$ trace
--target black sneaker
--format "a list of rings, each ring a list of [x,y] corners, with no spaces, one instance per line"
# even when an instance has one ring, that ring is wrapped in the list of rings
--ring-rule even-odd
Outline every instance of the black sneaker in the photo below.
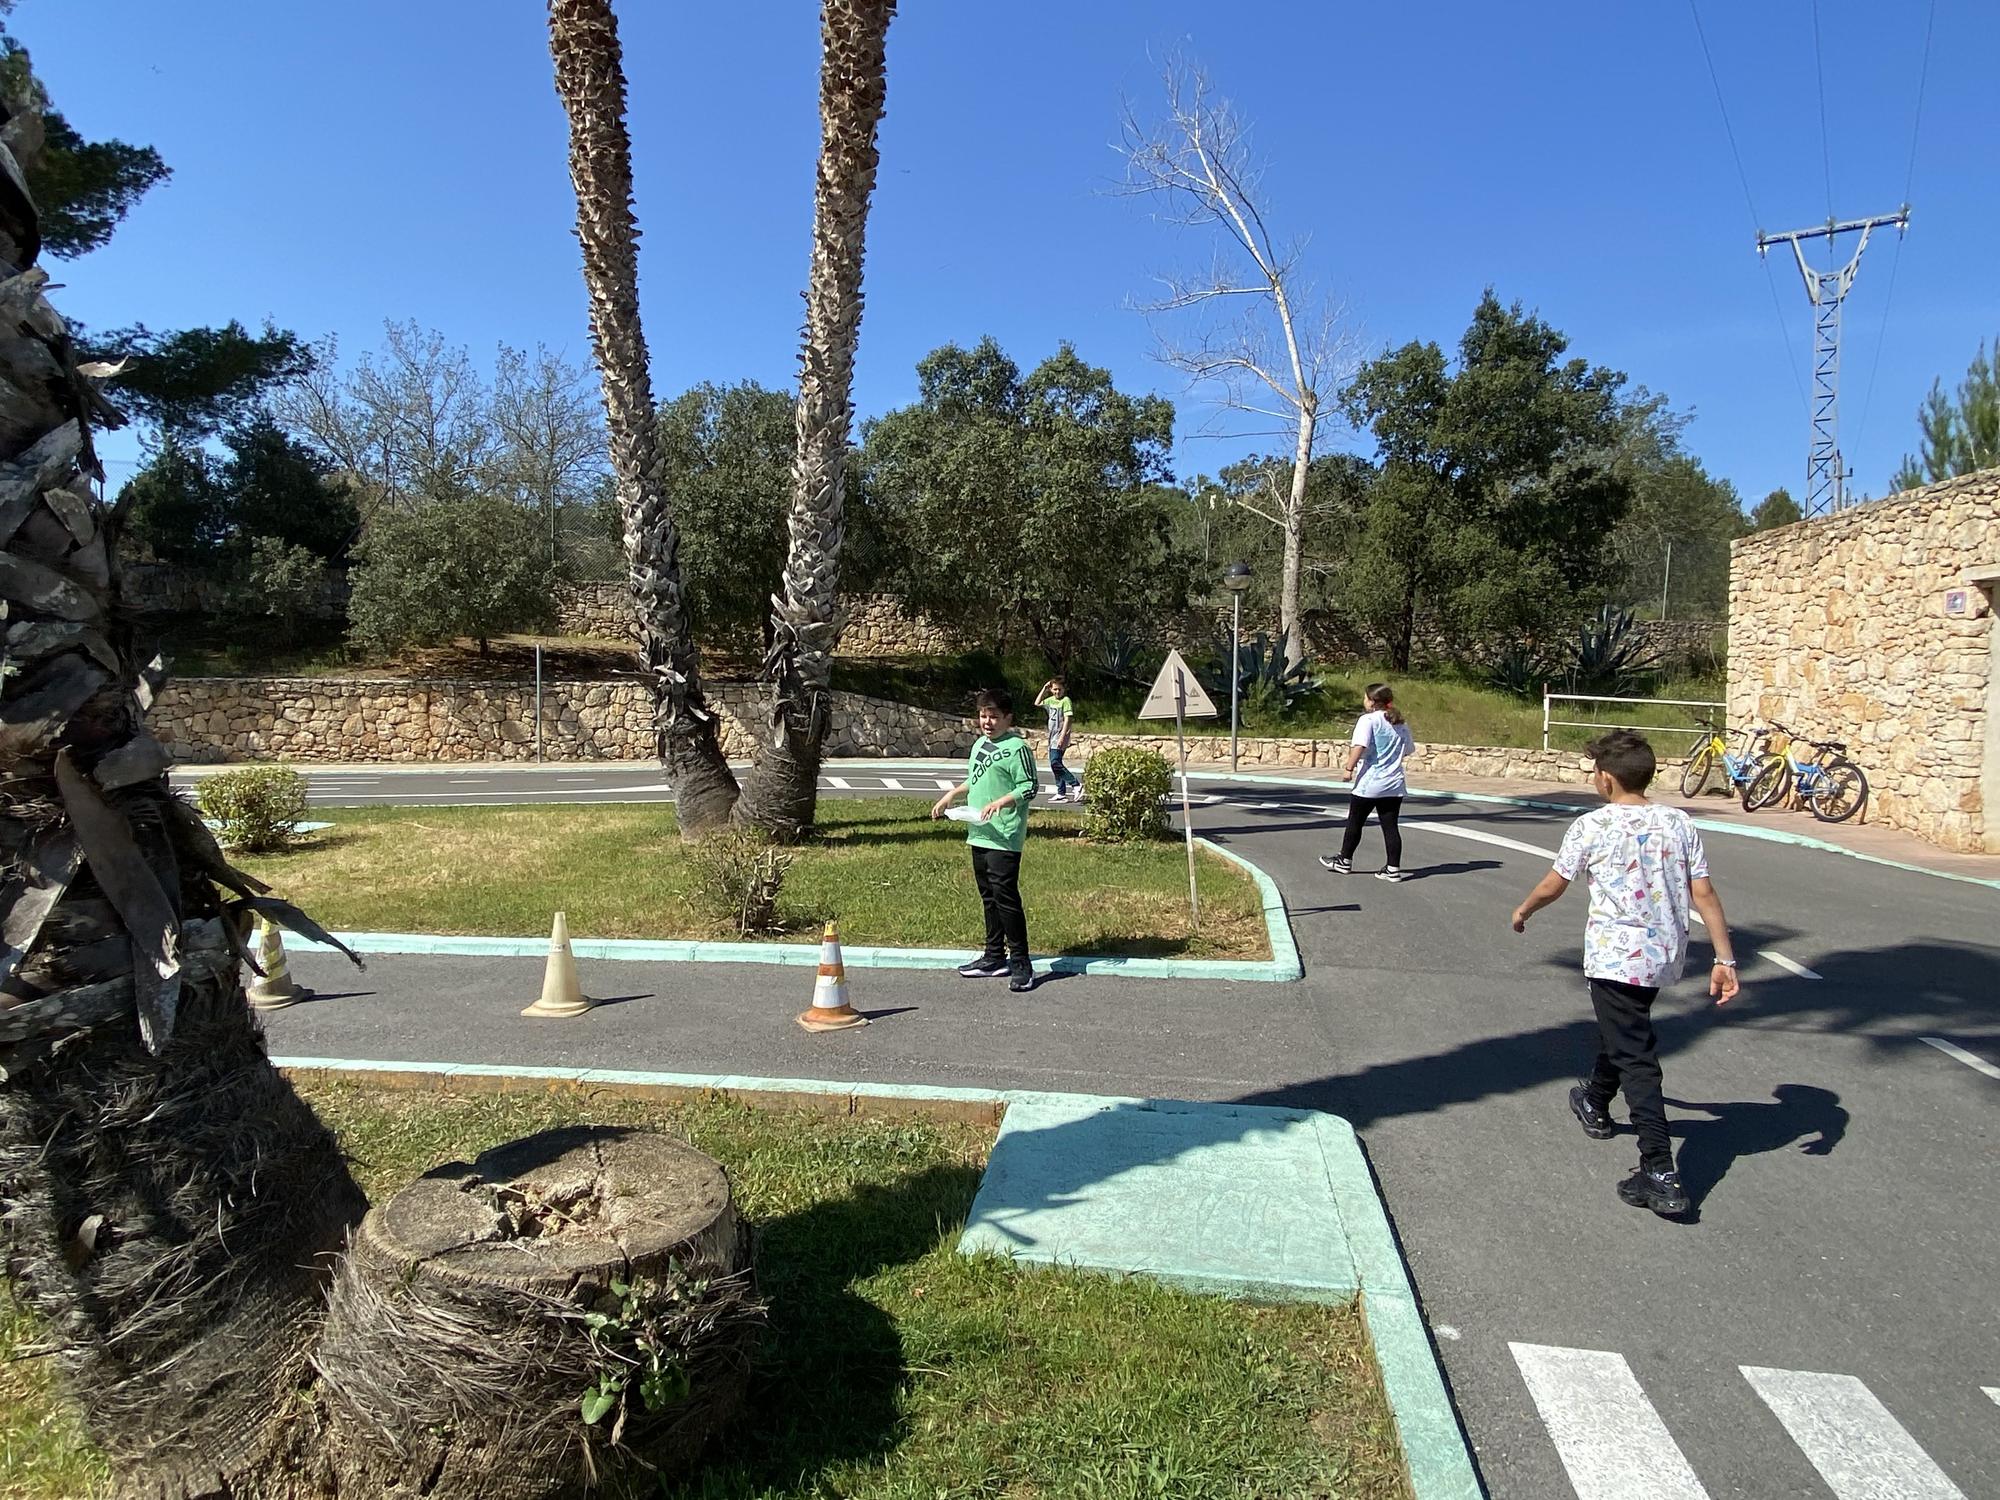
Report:
[[[959,967],[957,972],[960,977],[973,978],[995,978],[1008,976],[1010,968],[1005,958],[990,958],[982,957]]]
[[[1649,1208],[1658,1216],[1675,1216],[1688,1213],[1690,1202],[1676,1170],[1654,1171],[1642,1167],[1617,1187],[1620,1199],[1631,1206]]]
[[[1582,1127],[1586,1135],[1593,1139],[1603,1140],[1612,1138],[1615,1133],[1615,1125],[1605,1106],[1596,1103],[1590,1099],[1584,1085],[1572,1086],[1568,1096],[1570,1109]]]
[[[1010,975],[1009,990],[1018,993],[1028,992],[1035,988],[1037,980],[1032,968],[1011,971]]]
[[[1318,862],[1326,869],[1334,873],[1347,874],[1352,873],[1351,859],[1338,855],[1321,855]]]

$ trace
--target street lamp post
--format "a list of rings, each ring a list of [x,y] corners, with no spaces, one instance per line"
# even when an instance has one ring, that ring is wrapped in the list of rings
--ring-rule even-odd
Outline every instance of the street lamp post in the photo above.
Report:
[[[1238,769],[1238,734],[1239,728],[1241,607],[1243,594],[1251,582],[1251,568],[1240,560],[1230,564],[1224,573],[1222,581],[1233,597],[1231,681],[1231,762],[1232,774]]]

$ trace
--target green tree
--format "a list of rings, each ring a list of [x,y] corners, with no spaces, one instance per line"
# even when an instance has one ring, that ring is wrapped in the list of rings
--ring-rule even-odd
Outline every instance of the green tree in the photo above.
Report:
[[[479,494],[434,498],[409,510],[378,512],[358,550],[349,604],[350,640],[362,650],[387,654],[408,645],[436,645],[460,638],[473,638],[483,656],[493,635],[545,627],[553,620],[552,573],[536,517],[510,501]]]
[[[1630,503],[1632,483],[1620,449],[1626,431],[1621,374],[1566,355],[1567,337],[1536,316],[1501,304],[1489,289],[1459,345],[1456,369],[1436,343],[1412,342],[1365,365],[1344,396],[1350,419],[1371,429],[1382,463],[1355,536],[1355,561],[1345,591],[1356,615],[1387,638],[1394,666],[1407,671],[1420,610],[1429,610],[1460,639],[1537,635],[1568,616],[1608,579],[1610,534]]]
[[[1769,492],[1753,511],[1750,518],[1750,529],[1755,533],[1795,523],[1803,519],[1802,511],[1787,489],[1780,487]]]
[[[1282,621],[1286,535],[1281,520],[1289,499],[1294,460],[1289,454],[1247,458],[1194,481],[1179,525],[1183,546],[1195,561],[1197,577],[1212,586],[1231,562],[1243,561],[1252,569],[1252,581],[1244,596],[1245,619],[1263,622]],[[1370,460],[1349,452],[1315,456],[1309,468],[1299,531],[1300,577],[1297,603],[1302,617],[1341,607],[1346,593],[1340,572],[1352,555],[1354,530],[1377,474]]]
[[[206,567],[213,563],[224,538],[225,503],[213,456],[169,433],[145,467],[135,474],[120,492],[119,503],[127,515],[130,534],[149,545],[158,557],[178,564]]]
[[[1917,456],[1906,455],[1892,482],[1898,492],[2000,465],[2000,372],[1995,371],[2000,349],[1998,340],[1991,355],[1985,342],[1980,345],[1954,398],[1947,396],[1940,381],[1935,381],[1918,414],[1921,451]]]
[[[330,571],[322,557],[307,547],[290,544],[277,537],[259,536],[250,538],[240,555],[240,562],[229,593],[229,611],[240,620],[254,623],[269,631],[279,645],[290,646],[298,641],[327,585]]]
[[[1067,343],[1027,375],[988,337],[970,350],[946,344],[918,363],[919,400],[868,425],[863,440],[867,488],[888,540],[894,584],[909,604],[936,619],[1000,644],[1015,625],[1026,629],[1050,661],[1067,664],[1094,633],[1115,622],[1184,608],[1193,561],[1176,540],[1168,467],[1174,408],[1159,396],[1132,397],[1116,390],[1107,371],[1086,365]]]
[[[1651,614],[1665,610],[1664,617],[1716,617],[1727,608],[1729,544],[1748,529],[1738,494],[1729,482],[1709,476],[1699,461],[1688,455],[1676,454],[1661,462],[1644,465],[1633,475],[1631,504],[1613,534],[1612,547],[1617,572],[1613,593],[1617,602]]]
[[[675,497],[685,595],[694,627],[707,640],[739,639],[769,622],[771,584],[784,564],[795,445],[794,399],[790,393],[747,381],[726,387],[704,382],[660,407],[659,429],[665,489]]]
[[[325,563],[343,560],[359,523],[349,486],[316,454],[291,438],[265,413],[225,433],[221,457],[170,434],[122,494],[135,536],[149,544],[158,556],[219,578],[241,568],[244,550],[253,538],[264,537],[304,548]]]

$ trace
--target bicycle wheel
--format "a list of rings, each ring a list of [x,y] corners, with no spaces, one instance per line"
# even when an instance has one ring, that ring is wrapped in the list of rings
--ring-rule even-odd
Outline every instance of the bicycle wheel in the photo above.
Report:
[[[1741,799],[1745,812],[1754,812],[1779,802],[1790,789],[1792,774],[1788,758],[1782,754],[1772,754],[1765,759],[1744,783]]]
[[[1866,802],[1869,788],[1864,773],[1850,762],[1839,760],[1826,766],[1808,799],[1808,805],[1815,818],[1832,823],[1843,822],[1855,816]]]
[[[1683,769],[1680,784],[1682,795],[1689,798],[1697,797],[1702,793],[1716,763],[1712,743],[1704,742],[1698,750],[1690,756]]]

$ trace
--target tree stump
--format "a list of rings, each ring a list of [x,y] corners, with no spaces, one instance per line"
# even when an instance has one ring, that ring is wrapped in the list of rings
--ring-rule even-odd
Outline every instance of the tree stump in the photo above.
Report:
[[[753,1294],[749,1237],[737,1219],[723,1167],[684,1143],[658,1133],[572,1126],[539,1134],[435,1170],[368,1213],[333,1287],[324,1334],[316,1356],[328,1429],[325,1450],[338,1495],[420,1495],[445,1500],[530,1500],[578,1494],[631,1466],[682,1475],[745,1401],[750,1348],[763,1313]]]

